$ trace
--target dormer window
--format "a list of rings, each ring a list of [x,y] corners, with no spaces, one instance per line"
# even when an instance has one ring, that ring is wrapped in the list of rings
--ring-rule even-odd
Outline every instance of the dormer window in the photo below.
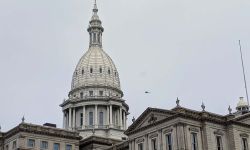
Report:
[[[90,73],[93,73],[93,68],[90,68]]]

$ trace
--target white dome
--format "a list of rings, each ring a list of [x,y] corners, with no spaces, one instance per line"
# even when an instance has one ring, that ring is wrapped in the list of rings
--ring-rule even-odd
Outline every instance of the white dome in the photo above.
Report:
[[[112,60],[108,55],[108,54],[104,52],[102,48],[98,46],[93,46],[89,48],[89,49],[82,57],[78,63],[74,72],[72,80],[72,85],[71,89],[73,90],[77,88],[87,87],[94,86],[101,86],[108,87],[120,90],[120,82],[118,73],[116,68]]]
[[[240,99],[237,105],[237,108],[242,107],[247,107],[248,105],[248,104],[246,101],[245,102],[243,97],[240,97]]]

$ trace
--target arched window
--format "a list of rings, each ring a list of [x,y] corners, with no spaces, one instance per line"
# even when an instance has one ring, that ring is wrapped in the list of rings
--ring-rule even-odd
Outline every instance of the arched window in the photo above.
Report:
[[[94,33],[94,43],[96,43],[96,33]]]
[[[83,113],[80,113],[80,126],[83,126]]]
[[[90,73],[93,73],[93,68],[90,68]]]
[[[80,98],[83,98],[83,92],[80,93]]]
[[[99,125],[102,126],[104,125],[104,119],[103,121],[104,115],[103,117],[103,112],[99,112]]]
[[[93,124],[93,112],[89,112],[89,125],[92,126]]]

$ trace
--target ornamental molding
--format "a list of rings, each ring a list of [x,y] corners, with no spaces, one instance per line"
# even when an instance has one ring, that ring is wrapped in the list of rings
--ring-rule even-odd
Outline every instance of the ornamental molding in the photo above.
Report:
[[[246,133],[242,133],[241,132],[240,137],[247,138],[250,136]]]
[[[163,132],[163,134],[168,134],[172,132],[174,130],[171,128],[167,129],[166,128]]]
[[[145,139],[144,138],[140,138],[136,140],[136,143],[143,143]]]
[[[199,129],[195,127],[190,127],[189,130],[191,132],[197,132],[198,134],[199,130]]]
[[[214,134],[217,135],[223,136],[224,134],[224,132],[223,131],[218,129],[219,130],[214,131]]]
[[[158,133],[154,133],[150,135],[149,138],[151,139],[157,137],[158,137]]]

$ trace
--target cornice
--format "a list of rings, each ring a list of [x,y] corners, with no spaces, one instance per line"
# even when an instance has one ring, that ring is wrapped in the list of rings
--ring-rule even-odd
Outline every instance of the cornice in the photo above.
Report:
[[[177,118],[188,119],[195,121],[204,122],[209,122],[223,125],[227,126],[228,125],[234,124],[246,127],[250,127],[250,125],[236,121],[232,120],[228,120],[228,117],[204,111],[201,111],[201,112],[188,109],[180,107],[176,107],[170,111],[168,111],[168,113],[170,112],[175,115],[173,115],[162,120],[158,121],[157,121],[154,123],[143,127],[138,129],[135,129],[139,124],[151,111],[155,111],[157,110],[162,112],[164,110],[158,109],[154,109],[150,108],[146,109],[138,119],[129,127],[127,131],[125,131],[125,134],[129,135],[143,131],[152,127],[163,123],[167,121],[172,120]]]
[[[37,125],[22,123],[16,127],[12,129],[4,134],[4,138],[8,138],[20,132],[24,132],[29,133],[43,135],[51,136],[63,138],[70,139],[80,140],[81,138],[77,132],[69,131],[61,129],[48,127]]]
[[[70,91],[68,95],[69,95],[79,90],[81,90],[91,88],[106,88],[117,91],[117,92],[121,94],[121,97],[125,96],[124,95],[122,91],[121,89],[120,91],[120,89],[109,86],[97,85],[90,85],[86,86],[82,86],[75,88]]]

